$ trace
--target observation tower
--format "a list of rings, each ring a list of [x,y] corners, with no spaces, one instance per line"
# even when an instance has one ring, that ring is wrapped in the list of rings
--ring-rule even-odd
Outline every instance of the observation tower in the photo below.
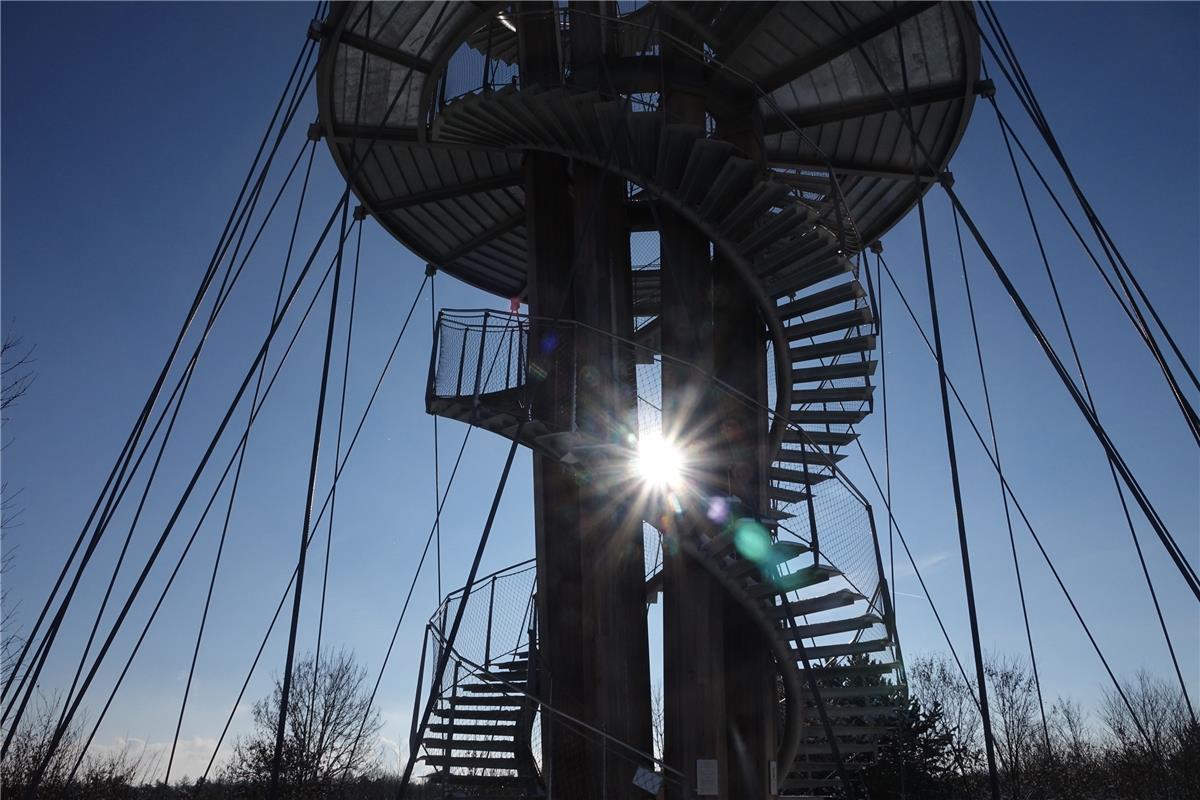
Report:
[[[837,466],[872,406],[875,334],[870,286],[859,280],[858,256],[908,212],[946,166],[966,126],[978,84],[978,35],[969,5],[949,3],[585,2],[553,3],[343,3],[311,31],[320,40],[319,133],[368,214],[434,269],[510,301],[528,313],[442,311],[428,375],[427,411],[491,430],[533,451],[536,558],[453,591],[430,616],[412,731],[410,763],[447,797],[630,798],[849,796],[906,696],[903,663],[870,506]],[[654,735],[650,664],[662,664],[662,741]],[[661,602],[662,640],[648,635],[648,604]]]

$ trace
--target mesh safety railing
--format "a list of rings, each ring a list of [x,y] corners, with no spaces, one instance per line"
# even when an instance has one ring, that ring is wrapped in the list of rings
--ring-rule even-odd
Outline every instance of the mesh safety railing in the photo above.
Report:
[[[593,447],[625,460],[634,471],[642,444],[663,439],[682,450],[686,484],[713,499],[729,493],[737,478],[727,467],[730,423],[760,420],[764,431],[775,417],[769,408],[685,362],[664,355],[636,341],[623,339],[572,321],[550,320],[503,312],[446,310],[440,314],[428,396],[431,410],[453,404],[482,417],[493,414],[543,424],[549,433],[571,433],[581,448]],[[813,563],[831,565],[841,573],[833,580],[861,594],[883,622],[853,635],[860,640],[894,638],[894,629],[870,507],[862,494],[836,466],[833,449],[812,444],[804,427],[784,419],[790,437],[772,457],[770,468],[784,475],[808,473],[803,483],[768,477],[761,490],[771,506],[743,497],[743,502],[777,521],[777,538],[803,542],[813,550]],[[625,375],[633,375],[637,392],[615,387]],[[647,549],[647,575],[655,571],[656,547]],[[793,601],[812,596],[813,589],[802,589],[788,595]],[[647,544],[658,544],[657,531],[647,522]],[[670,407],[664,412],[664,372],[669,390]],[[514,363],[523,354],[528,364]]]
[[[455,753],[456,764],[419,777],[430,787],[440,788],[448,798],[488,797],[500,787],[518,787],[535,794],[534,782],[552,796],[572,796],[583,792],[585,775],[557,774],[543,760],[543,741],[549,736],[559,737],[558,749],[580,748],[596,754],[603,762],[640,767],[654,779],[683,790],[682,776],[655,758],[554,707],[552,677],[538,658],[536,640],[536,568],[532,560],[518,563],[476,580],[468,596],[465,587],[450,593],[427,622],[422,674],[417,687],[429,686],[428,694],[418,695],[418,708],[431,696],[442,728],[432,734],[425,730],[420,755],[431,765],[442,766],[447,753]],[[456,637],[451,642],[447,635],[465,595],[467,599]],[[436,686],[438,654],[447,653],[447,664]],[[515,753],[515,759],[501,767],[495,759],[498,752]],[[481,719],[471,714],[482,709],[500,713],[495,720]],[[463,724],[460,733],[449,729],[456,721]],[[470,705],[460,706],[465,697]]]

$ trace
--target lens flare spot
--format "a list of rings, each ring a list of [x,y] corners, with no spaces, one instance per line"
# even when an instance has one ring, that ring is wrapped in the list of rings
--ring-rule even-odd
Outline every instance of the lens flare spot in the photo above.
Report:
[[[719,524],[724,524],[729,518],[729,503],[725,497],[715,496],[710,499],[707,512],[707,516],[710,521]]]
[[[765,560],[771,547],[771,539],[769,534],[763,526],[754,520],[742,519],[735,522],[734,539],[734,544],[740,555],[747,559],[758,563]]]

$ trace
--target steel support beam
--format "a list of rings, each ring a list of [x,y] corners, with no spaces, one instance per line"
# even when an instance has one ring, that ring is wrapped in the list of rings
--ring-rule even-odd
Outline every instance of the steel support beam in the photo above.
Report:
[[[483,231],[465,242],[457,246],[444,255],[441,259],[443,263],[450,263],[491,241],[526,223],[526,214],[519,214],[504,220]]]
[[[498,175],[464,183],[444,186],[432,190],[414,193],[375,203],[373,209],[377,212],[384,212],[453,198],[465,195],[474,194],[523,185],[525,178],[521,172]]]
[[[444,149],[461,151],[506,152],[504,147],[490,147],[486,145],[473,143],[469,147],[453,142],[444,142],[433,140],[421,141],[418,129],[414,128],[391,126],[369,126],[335,123],[330,138],[334,143],[343,144],[377,141],[384,144],[395,145],[412,145],[430,149]]]
[[[817,170],[831,170],[841,176],[859,176],[894,180],[930,182],[936,180],[935,176],[927,173],[916,176],[910,171],[863,165],[851,165],[839,163],[825,164],[789,161],[773,156],[770,160],[770,166],[788,169]],[[821,180],[828,180],[817,176],[795,176],[776,170],[772,177],[786,182],[812,185]]]
[[[342,32],[339,38],[340,43],[347,45],[366,53],[399,65],[428,74],[433,70],[433,64],[425,59],[405,53],[399,50],[382,44],[375,40],[347,30]]]
[[[808,52],[770,72],[758,81],[760,88],[769,93],[806,74],[826,63],[855,49],[858,42],[866,42],[934,6],[935,2],[895,2],[891,8],[879,17],[857,27],[853,36],[842,36],[816,51]]]
[[[836,104],[825,104],[816,109],[793,112],[766,119],[764,123],[764,134],[769,135],[785,133],[797,128],[802,129],[884,113],[895,113],[895,99],[889,95]],[[908,107],[916,107],[955,99],[963,100],[968,94],[961,80],[910,92],[908,96]]]

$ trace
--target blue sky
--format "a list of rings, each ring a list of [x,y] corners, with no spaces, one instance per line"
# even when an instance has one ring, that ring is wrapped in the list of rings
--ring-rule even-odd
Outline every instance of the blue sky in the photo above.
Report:
[[[23,524],[5,536],[18,561],[5,586],[26,626],[42,602],[167,351],[308,25],[310,4],[4,5],[2,10],[3,326],[37,347],[37,382],[5,428],[4,481],[22,490]],[[1200,6],[1112,4],[1001,4],[1001,16],[1081,182],[1194,365],[1199,360],[1200,104]],[[1007,475],[1119,674],[1143,667],[1167,676],[1169,665],[1100,449],[977,251],[968,251]],[[333,544],[325,640],[354,649],[374,676],[433,516],[432,423],[422,410],[430,337],[426,295],[342,481]],[[175,774],[198,774],[294,562],[319,376],[324,304],[300,342],[252,439]],[[1194,564],[1200,563],[1197,498],[1200,464],[1160,376],[1046,200],[1037,190],[1034,199],[1102,418]],[[895,510],[961,653],[970,653],[935,368],[889,286],[885,297]],[[235,387],[265,329],[287,233],[269,234],[210,342],[131,551],[138,564]],[[208,522],[96,741],[105,747],[133,737],[160,749],[171,736],[219,528]],[[980,104],[953,166],[961,195],[1056,344],[1066,347],[990,107]],[[1020,654],[1024,641],[996,480],[962,420],[955,420],[985,648]],[[423,276],[419,261],[369,222],[365,227],[347,408],[355,420]],[[1017,531],[1047,695],[1068,694],[1090,706],[1098,699],[1104,676],[1026,533]],[[506,451],[503,440],[477,432],[444,514],[442,571],[447,589],[463,579]],[[929,207],[949,372],[982,424],[982,404],[946,199],[934,192]],[[424,573],[379,698],[390,742],[407,731],[421,624],[436,604],[436,578]],[[1143,540],[1188,678],[1200,695],[1200,616],[1161,548],[1142,525]],[[520,453],[484,567],[491,570],[533,555],[529,454]],[[107,578],[97,569],[85,582],[42,684],[48,691],[67,684]],[[908,655],[945,648],[910,570],[897,561],[900,631]],[[924,321],[927,310],[915,219],[885,237],[885,256]],[[320,145],[300,241],[310,245],[341,191],[336,170]],[[91,707],[111,683],[166,574],[160,564],[88,700]],[[436,281],[439,306],[504,308],[508,304],[441,277]],[[247,697],[262,697],[283,660],[284,637],[276,634]],[[312,647],[320,585],[314,570],[306,586],[300,648]],[[879,414],[862,427],[868,454],[881,465]],[[444,422],[442,464],[450,463],[465,429]],[[111,570],[128,516],[96,555]],[[162,559],[172,564],[192,526],[181,524]],[[856,458],[846,467],[861,487],[870,485]],[[1001,103],[1016,118],[1017,104],[1001,84]],[[127,567],[116,596],[133,581]],[[315,116],[310,102],[298,122]]]

